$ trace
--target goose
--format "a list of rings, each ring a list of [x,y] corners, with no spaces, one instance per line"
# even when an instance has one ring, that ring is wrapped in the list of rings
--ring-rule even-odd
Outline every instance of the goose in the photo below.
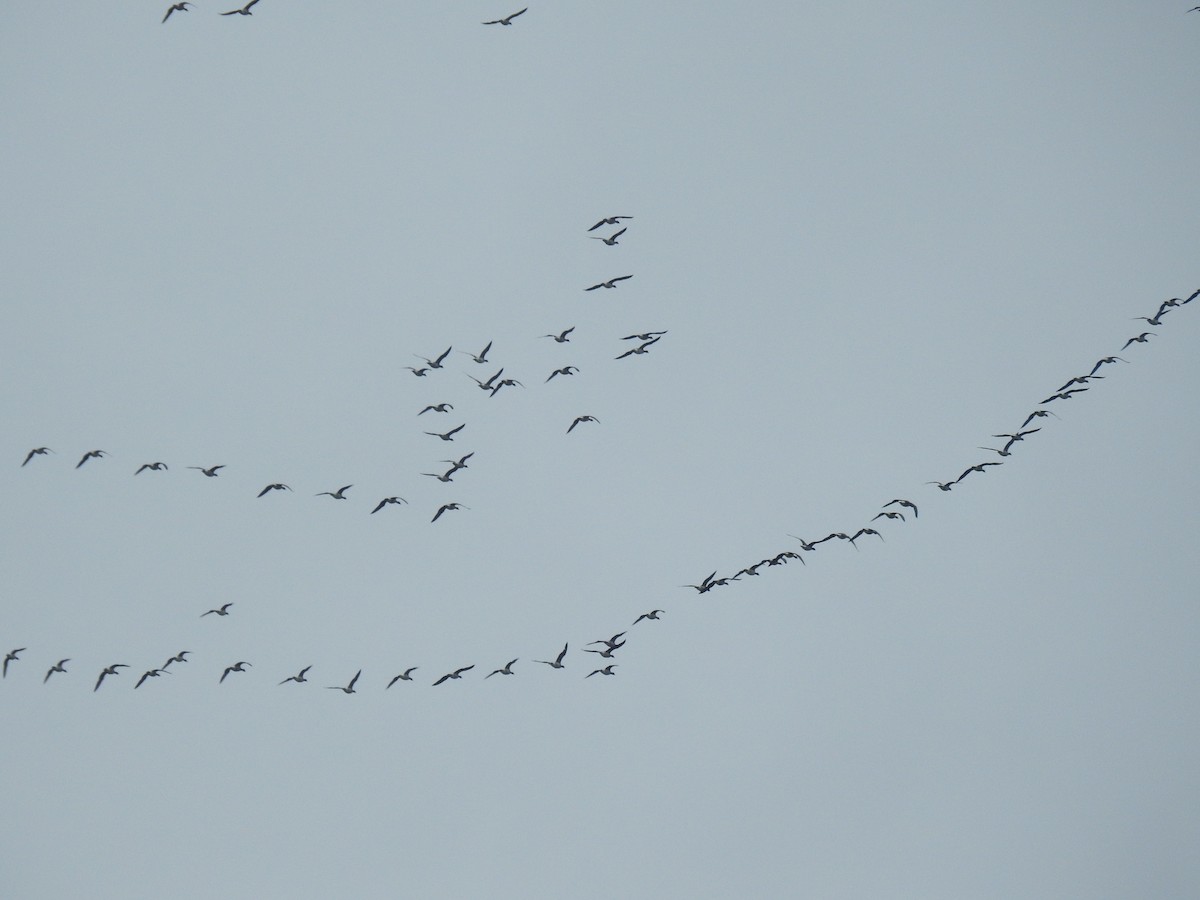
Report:
[[[903,522],[906,521],[905,516],[901,513],[897,511],[881,511],[869,521],[874,521],[880,518],[887,518],[893,520],[898,519]],[[984,448],[988,450],[992,448]]]
[[[308,680],[305,674],[313,667],[309,665],[300,670],[296,675],[290,676],[279,683],[280,686],[289,682],[304,683]]]
[[[1108,357],[1101,358],[1094,366],[1089,374],[1094,374],[1102,366],[1108,364],[1112,364],[1118,361],[1128,363],[1128,361],[1116,356],[1106,356]]]
[[[1048,415],[1052,415],[1058,418],[1056,414],[1049,410],[1036,410],[1031,412],[1024,422],[1022,424],[1022,428],[1023,428],[1036,418],[1042,418]]]
[[[603,644],[612,650],[623,644],[620,640],[627,632],[623,631],[614,635],[608,639],[603,639],[590,642],[588,646],[596,644]]]
[[[893,505],[899,505],[903,507],[911,509],[915,518],[919,517],[918,507],[910,501],[905,499],[897,498],[883,505],[885,507]]]
[[[135,684],[135,690],[141,686],[148,678],[154,677],[158,677],[163,674],[171,674],[166,668],[158,668],[145,671]]]
[[[649,353],[649,347],[658,342],[662,338],[656,337],[619,355],[620,356],[614,358],[618,360],[634,355],[639,355]]]
[[[444,433],[426,432],[424,433],[428,435],[438,437],[444,441],[452,441],[454,435],[465,427],[465,423],[464,423]]]
[[[852,545],[857,549],[856,540],[862,536],[871,535],[877,536],[882,541],[884,540],[883,536],[875,529],[869,527],[865,527],[859,529],[854,535],[849,538]]]
[[[188,466],[187,468],[201,471],[206,476],[211,478],[219,476],[219,470],[225,467],[224,465],[217,465],[207,468],[196,466]]]
[[[106,455],[105,451],[99,450],[93,450],[84,454],[84,455],[77,464],[75,468],[77,469],[84,465],[90,458],[100,458]]]
[[[430,522],[436,522],[441,517],[444,512],[449,511],[463,509],[470,509],[457,502],[443,504],[437,511]]]
[[[356,693],[354,686],[361,674],[361,668],[352,679],[347,686],[331,686],[326,689],[332,689],[339,690],[347,694],[351,694]]]
[[[479,354],[473,354],[468,351],[457,351],[470,356],[478,364],[484,364],[488,362],[487,357],[493,342],[489,341],[488,343]]]
[[[425,361],[429,369],[438,369],[443,368],[443,362],[453,349],[452,347],[448,347],[442,354],[435,359],[428,359],[415,353],[414,355]]]
[[[21,465],[23,468],[35,455],[43,455],[54,452],[49,447],[38,447],[30,450]]]
[[[411,673],[415,671],[418,667],[414,666],[407,669],[403,672],[393,677],[389,682],[385,689],[389,688],[398,681],[412,681],[413,679]]]
[[[596,674],[607,675],[615,675],[614,669],[618,664],[609,664],[603,668],[594,670],[584,677],[589,678]]]
[[[8,667],[10,662],[19,660],[18,654],[25,651],[26,647],[21,648],[17,648],[8,652],[3,660],[2,669],[0,672],[0,677],[6,677]]]
[[[429,405],[423,408],[418,414],[419,415],[432,411],[434,412],[443,413],[453,410],[453,405],[446,402],[445,402],[434,405]]]
[[[425,377],[430,369],[426,367],[417,368],[410,366],[403,367],[412,372],[417,377]]]
[[[239,661],[233,665],[226,667],[219,681],[220,684],[224,681],[228,674],[235,672],[244,672],[246,666],[251,666],[251,663],[244,661]]]
[[[604,658],[612,658],[614,655],[616,650],[620,649],[626,642],[623,641],[613,646],[607,646],[602,650],[589,649],[585,648],[583,652],[591,652],[599,655]]]
[[[583,415],[575,418],[566,433],[570,433],[578,424],[585,422],[593,422],[598,423],[601,421],[592,415]]]
[[[186,663],[187,661],[186,657],[191,651],[184,650],[186,651],[181,651],[166,661],[161,668],[165,670],[174,663]]]
[[[490,25],[499,24],[503,26],[508,26],[512,24],[512,20],[526,12],[529,7],[526,7],[516,12],[495,20],[484,22],[481,24]]]
[[[974,472],[984,473],[986,468],[1003,465],[999,462],[986,462],[969,466],[956,480],[956,482],[962,481],[968,475]]]
[[[292,489],[288,485],[281,483],[274,483],[266,485],[258,494],[257,497],[261,498],[269,492],[273,490],[281,491],[286,490],[291,491]]]
[[[398,496],[393,496],[381,499],[375,508],[371,512],[371,514],[377,513],[380,510],[385,506],[391,504],[405,504],[409,503],[406,499]]]
[[[503,367],[485,381],[481,381],[468,373],[467,376],[473,380],[483,390],[491,391],[494,383],[500,376],[503,373],[504,369]]]
[[[191,4],[187,2],[179,2],[171,5],[167,10],[161,22],[165,23],[170,16],[175,12],[180,12],[187,11]]]
[[[434,473],[421,473],[422,475],[437,478],[440,482],[447,483],[451,483],[453,474],[457,471],[457,467],[449,469],[445,472],[440,474]]]
[[[146,470],[159,471],[167,470],[168,468],[167,464],[160,462],[142,464],[135,472],[135,476]]]
[[[118,669],[130,667],[125,664],[113,664],[104,668],[101,672],[93,689],[94,692],[98,690],[107,675],[120,675]]]
[[[223,16],[237,15],[247,16],[252,15],[251,8],[260,0],[250,0],[244,7],[219,14]]]
[[[467,461],[474,455],[474,451],[473,451],[464,455],[457,460],[444,460],[440,461],[452,465],[453,470],[468,468]]]
[[[603,281],[592,286],[584,289],[586,291],[592,291],[600,288],[611,289],[617,287],[617,282],[630,279],[634,275],[627,275],[612,278],[606,281]]]
[[[569,365],[552,371],[546,380],[546,384],[555,377],[559,375],[569,376],[575,374],[580,370],[577,367]]]
[[[645,342],[650,341],[657,337],[660,337],[669,332],[665,331],[652,331],[638,334],[633,334],[625,336],[620,340],[637,340]]]
[[[47,671],[43,681],[44,685],[46,683],[51,675],[56,672],[61,673],[66,673],[65,667],[65,663],[70,661],[70,658],[66,658],[61,660],[54,665]]]
[[[436,686],[441,684],[448,680],[454,680],[461,679],[462,674],[474,668],[474,664],[469,666],[460,668],[444,675],[434,682],[433,685]]]
[[[491,390],[491,396],[495,396],[499,392],[501,388],[508,386],[520,386],[524,388],[524,385],[516,379],[507,378],[498,382]]]
[[[1069,399],[1074,395],[1090,390],[1085,387],[1083,388],[1079,388],[1058,392],[1040,402],[1044,405],[1057,399]]]
[[[608,237],[590,236],[590,239],[600,240],[609,246],[618,246],[618,238],[626,232],[627,228],[623,228]]]
[[[556,669],[560,669],[565,668],[563,661],[567,652],[569,644],[565,643],[564,646],[557,656],[554,661],[535,660],[535,662],[546,664]]]
[[[519,658],[510,661],[503,667],[492,671],[489,675],[485,676],[485,680],[497,674],[506,675],[513,675],[512,667]]]
[[[632,216],[612,216],[603,218],[594,225],[587,229],[589,231],[593,231],[605,225],[618,225],[620,221],[625,220],[632,219]]]
[[[937,486],[940,490],[948,492],[950,491],[955,481],[945,483],[938,481],[930,481],[925,484],[932,484]]]
[[[314,496],[329,496],[337,500],[349,499],[345,496],[345,492],[354,485],[348,484],[338,489],[334,492],[320,492]]]
[[[801,543],[802,549],[806,552],[813,552],[816,547],[816,543],[810,543],[798,536],[790,534],[788,536],[797,540]]]
[[[686,587],[692,587],[699,593],[704,593],[708,591],[712,588],[717,572],[715,571],[708,576],[705,577],[699,585],[692,584],[682,585]]]
[[[233,602],[227,602],[218,608],[209,610],[201,615],[202,618],[210,614],[216,614],[219,616],[225,616],[229,615],[229,608],[233,605]]]
[[[1125,349],[1134,343],[1146,343],[1151,336],[1155,336],[1157,333],[1144,332],[1139,335],[1131,338],[1123,345],[1121,349]]]
[[[569,336],[575,329],[575,325],[568,328],[557,334],[547,334],[540,336],[551,338],[556,342],[561,343],[569,342]]]
[[[655,609],[641,615],[634,621],[633,626],[644,620],[651,620],[658,621],[665,610],[659,609]]]

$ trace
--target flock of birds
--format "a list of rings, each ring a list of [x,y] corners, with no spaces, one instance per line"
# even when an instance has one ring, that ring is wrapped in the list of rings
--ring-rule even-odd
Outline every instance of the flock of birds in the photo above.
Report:
[[[176,2],[169,6],[162,20],[164,24],[177,12],[187,12],[195,5],[190,2]],[[518,11],[496,19],[483,22],[484,25],[496,25],[509,26],[513,24],[513,20],[525,13],[528,8],[527,7]],[[261,0],[250,0],[244,6],[231,10],[219,13],[222,16],[249,16],[253,14],[251,9]]]
[[[805,554],[814,553],[825,543],[847,541],[857,552],[860,539],[869,538],[885,539],[874,523],[903,522],[920,517],[917,503],[898,496],[882,504],[869,520],[858,528],[831,532],[813,540],[790,534],[800,545],[776,552],[722,577],[716,569],[697,583],[682,585],[702,595],[746,577],[761,575],[761,570],[798,562],[805,565]],[[991,435],[1004,440],[1000,447],[979,446],[1003,459],[972,463],[953,479],[926,482],[947,493],[966,479],[997,467],[1031,436],[1041,431],[1043,426],[1028,427],[1035,422],[1057,415],[1049,405],[1064,402],[1090,390],[1095,382],[1107,377],[1098,373],[1106,367],[1129,362],[1116,354],[1099,358],[1086,373],[1073,376],[1031,410],[1017,429]],[[624,631],[585,644],[581,652],[593,654],[605,663],[589,670],[584,677],[616,675],[615,653],[626,645],[630,629],[644,622],[659,621],[665,610],[656,608],[639,615]],[[164,675],[173,675],[181,664],[188,663],[191,650],[180,650],[161,664],[144,669],[132,685],[134,690]],[[1185,298],[1172,298],[1161,303],[1153,316],[1134,317],[1157,327],[1163,324],[1163,317],[1195,301],[1200,295],[1200,289]],[[229,676],[248,672],[254,665],[246,659],[214,667],[218,685],[224,683]],[[98,692],[107,680],[134,666],[123,663],[110,663],[100,668],[91,691]],[[462,679],[478,665],[473,663],[451,669],[432,681],[433,687]],[[385,691],[400,682],[413,682],[418,666],[408,666],[380,683]],[[28,647],[17,647],[4,656],[0,677],[7,679],[13,664],[20,662]],[[71,657],[58,659],[43,673],[42,684],[47,684],[54,675],[67,675]],[[567,642],[552,660],[536,659],[532,661],[559,671],[565,669],[569,646]],[[307,684],[312,663],[277,682],[278,686]],[[360,669],[344,684],[323,685],[326,689],[355,694],[364,669]],[[444,480],[466,465],[473,452],[447,462],[452,467],[443,473],[423,473]],[[230,618],[235,603],[229,602],[203,612],[200,617]],[[513,676],[519,656],[490,671],[482,680],[497,676]],[[1145,331],[1128,339],[1120,350],[1146,343],[1157,333]],[[30,449],[20,465],[25,466],[36,457],[53,452],[47,446]],[[168,469],[163,462],[142,463],[132,474]],[[91,450],[80,458],[75,468],[107,455],[101,450]],[[351,484],[336,489],[316,495],[345,500]],[[643,347],[658,340],[665,331],[627,336],[644,341]],[[426,363],[430,369],[442,368],[453,347]],[[427,405],[417,415],[451,410],[449,403]],[[275,483],[265,486],[258,496],[290,489],[286,484]],[[477,364],[487,364],[491,343],[478,354],[469,354]],[[443,440],[452,440],[462,425],[445,432],[426,432]],[[193,467],[208,477],[216,477],[223,466]],[[404,502],[402,497],[388,497],[378,502],[372,514],[390,503]],[[573,328],[544,336],[565,343]],[[448,510],[462,508],[458,503],[447,503],[438,509],[434,521]],[[556,370],[545,381],[572,373],[570,365]],[[485,382],[474,379],[481,387],[498,384],[502,370]],[[596,225],[615,224],[616,217],[609,217]],[[571,428],[592,416],[579,417]]]

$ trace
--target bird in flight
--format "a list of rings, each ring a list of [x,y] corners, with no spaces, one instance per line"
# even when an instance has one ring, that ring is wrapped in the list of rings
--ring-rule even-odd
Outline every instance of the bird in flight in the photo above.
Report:
[[[191,651],[186,651],[180,651],[180,652],[166,661],[161,668],[165,670],[174,663],[186,663],[187,661],[186,657]]]
[[[454,670],[454,671],[444,675],[434,682],[433,685],[436,686],[441,684],[448,680],[457,679],[461,679],[463,673],[475,668],[473,663],[472,665]]]
[[[917,506],[909,500],[897,498],[884,504],[884,508],[893,505],[899,505],[903,507],[911,509],[914,515],[914,518],[919,517],[919,514]]]
[[[7,653],[3,661],[2,671],[0,671],[0,677],[6,677],[8,667],[10,662],[18,660],[19,658],[18,654],[26,650],[28,648],[23,647],[21,648],[17,648]]]
[[[973,472],[983,473],[987,467],[1003,465],[999,462],[985,462],[969,466],[955,481],[957,482],[962,481],[965,477]]]
[[[308,680],[305,674],[313,667],[309,665],[300,670],[300,672],[283,680],[279,684],[281,685],[289,682],[304,683]]]
[[[372,511],[371,514],[376,513],[385,506],[391,504],[408,504],[407,499],[397,496],[383,498]]]
[[[405,368],[412,372],[415,376],[420,377],[425,377],[429,370],[427,367],[418,368],[409,366],[403,368]]]
[[[590,291],[600,288],[612,289],[616,287],[618,282],[632,278],[632,275],[613,277],[607,281],[603,281],[583,290]]]
[[[649,612],[642,614],[634,621],[633,626],[644,620],[659,620],[661,615],[665,612],[665,610],[659,609],[654,609]]]
[[[251,663],[243,661],[239,661],[233,665],[226,667],[219,681],[220,684],[224,681],[228,674],[235,672],[244,672],[246,666],[251,666]]]
[[[589,415],[577,416],[567,430],[568,435],[578,424],[584,422],[592,422],[599,423],[600,420],[593,416]]]
[[[470,509],[457,502],[443,504],[439,508],[430,522],[436,522],[444,512],[449,511],[463,509]]]
[[[146,470],[158,471],[167,470],[168,466],[162,462],[155,462],[141,465],[135,472],[135,476]]]
[[[485,381],[481,381],[468,373],[467,376],[473,380],[482,390],[491,391],[494,383],[504,371],[503,367]]]
[[[656,338],[665,335],[668,331],[650,331],[652,332],[638,333],[628,335],[622,338],[622,340],[636,340],[644,342],[651,341]]]
[[[442,354],[435,359],[430,359],[423,357],[418,354],[413,354],[417,357],[424,360],[430,369],[436,369],[443,368],[443,362],[452,350],[452,347],[448,347]]]
[[[499,24],[504,26],[508,26],[512,24],[512,20],[526,12],[529,7],[526,7],[516,12],[504,17],[494,20],[483,22],[482,24],[488,25]]]
[[[1036,418],[1041,418],[1049,415],[1053,415],[1057,418],[1058,416],[1051,411],[1047,410],[1036,410],[1030,414],[1022,424],[1022,429]]]
[[[78,469],[91,458],[100,458],[106,455],[104,450],[93,450],[84,454],[84,455],[77,464],[75,468]]]
[[[662,339],[659,337],[654,337],[627,351],[614,358],[618,360],[634,355],[639,355],[648,353],[651,346]]]
[[[561,375],[567,376],[575,374],[580,370],[577,367],[569,365],[552,371],[546,380],[546,384],[556,376]]]
[[[608,237],[590,236],[591,239],[602,240],[607,246],[614,246],[618,245],[618,238],[628,230],[624,227]]]
[[[171,5],[167,10],[161,23],[165,23],[170,16],[176,11],[180,12],[187,11],[191,4],[187,2],[179,2]]]
[[[551,338],[559,343],[569,342],[569,335],[575,330],[575,326],[572,326],[557,334],[548,334],[541,336]]]
[[[506,675],[513,675],[512,667],[519,658],[511,660],[503,667],[492,671],[489,675],[485,676],[485,680],[497,674]]]
[[[496,383],[494,387],[491,390],[491,396],[495,396],[499,392],[501,388],[508,386],[518,386],[525,387],[522,383],[515,379],[507,378]]]
[[[188,466],[187,468],[201,471],[206,477],[218,477],[219,473],[219,470],[225,467],[224,465],[217,465],[207,468],[196,466]]]
[[[565,644],[561,651],[553,661],[535,660],[535,662],[546,664],[554,668],[559,669],[564,668],[563,660],[567,652],[569,644]]]
[[[314,496],[321,496],[326,495],[338,500],[349,499],[345,496],[345,492],[354,485],[348,484],[338,489],[334,492],[320,492]]]
[[[866,535],[873,535],[878,537],[882,541],[884,540],[883,536],[876,530],[868,527],[864,527],[859,529],[854,535],[849,538],[851,544],[857,549],[855,542],[857,539]]]
[[[1139,335],[1131,338],[1125,343],[1121,349],[1125,349],[1134,343],[1143,343],[1147,342],[1149,337],[1153,336],[1157,333],[1144,332]]]
[[[948,492],[952,489],[953,484],[956,483],[957,478],[955,481],[948,482],[932,481],[926,482],[926,484],[932,484],[937,486],[940,490]]]
[[[425,432],[425,434],[438,437],[444,441],[452,441],[454,435],[465,427],[465,423],[464,423],[444,433]]]
[[[594,670],[584,677],[589,678],[596,674],[607,675],[615,675],[614,669],[617,664],[609,664],[603,668]]]
[[[229,615],[229,609],[233,604],[233,602],[227,602],[218,608],[209,610],[200,616],[203,617],[212,614],[216,614],[219,616],[225,616]]]
[[[260,498],[272,490],[280,490],[278,491],[286,490],[291,491],[292,489],[288,485],[281,483],[271,483],[262,489],[257,496]]]
[[[682,585],[696,589],[698,593],[705,593],[712,589],[714,585],[717,572],[715,570],[710,575],[705,577],[699,585],[692,584]],[[805,545],[805,549],[811,550],[813,545]]]
[[[583,652],[590,652],[595,653],[604,658],[612,658],[616,650],[621,648],[626,642],[622,641],[622,642],[612,645],[607,646],[602,650],[589,649],[585,648]]]
[[[1089,389],[1087,387],[1058,392],[1040,402],[1041,404],[1045,404],[1057,399],[1069,399],[1074,395],[1085,392]]]
[[[163,674],[171,674],[166,668],[157,668],[156,669],[146,670],[135,684],[135,690],[141,686],[148,678],[154,677],[158,677]]]
[[[488,362],[487,357],[493,342],[489,341],[488,343],[479,354],[473,354],[468,351],[458,351],[461,353],[471,356],[475,363],[482,364]]]
[[[473,451],[464,455],[457,460],[444,460],[440,461],[450,464],[452,467],[451,472],[460,469],[468,467],[467,462],[474,455],[474,451]]]
[[[603,218],[594,225],[587,229],[589,231],[593,231],[605,225],[618,225],[621,220],[633,219],[633,216],[613,216]]]
[[[419,415],[432,411],[434,412],[443,413],[453,410],[454,407],[448,402],[444,402],[434,405],[429,405],[423,408],[418,414]]]
[[[453,467],[442,474],[434,473],[421,473],[422,475],[436,478],[443,483],[451,483],[453,474],[457,471],[457,467]]]
[[[66,658],[61,660],[54,665],[47,671],[42,683],[46,683],[51,675],[56,672],[65,673],[65,663],[70,661],[70,658]]]
[[[347,694],[351,694],[356,693],[354,686],[361,674],[361,668],[352,679],[347,686],[331,686],[326,689],[334,689],[339,690]]]
[[[1128,361],[1116,356],[1108,356],[1098,360],[1089,374],[1094,375],[1097,370],[1102,366],[1108,364],[1112,364],[1117,361],[1126,362],[1127,364]]]
[[[30,450],[22,464],[21,464],[23,468],[35,455],[43,455],[54,452],[49,447],[38,447]]]
[[[252,15],[251,8],[260,0],[250,0],[244,7],[226,12],[221,13],[222,16],[228,16],[236,14],[246,16]]]
[[[882,511],[872,517],[871,521],[875,521],[879,518],[898,519],[903,522],[906,521],[905,517],[902,513],[895,511]]]
[[[94,692],[98,690],[107,675],[119,675],[118,669],[130,667],[125,664],[113,664],[104,668],[101,672],[93,689]]]
[[[398,681],[413,681],[412,674],[410,674],[420,667],[415,666],[407,669],[403,672],[393,677],[389,682],[385,689],[389,688]]]

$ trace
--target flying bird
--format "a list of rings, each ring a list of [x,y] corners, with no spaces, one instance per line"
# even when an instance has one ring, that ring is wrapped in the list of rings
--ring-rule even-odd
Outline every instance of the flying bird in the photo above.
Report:
[[[569,335],[575,330],[575,326],[572,326],[557,334],[545,334],[540,337],[549,337],[559,343],[569,342]]]
[[[666,611],[659,609],[654,609],[649,612],[642,614],[634,621],[633,626],[644,620],[660,620],[660,616]]]
[[[1058,416],[1049,410],[1039,410],[1032,411],[1023,423],[1021,427],[1023,428],[1036,418],[1041,418],[1049,415],[1053,415],[1057,418]]]
[[[233,602],[228,602],[216,609],[211,609],[200,616],[203,617],[212,614],[216,614],[219,616],[225,616],[229,615],[228,609],[233,605]]]
[[[461,509],[470,509],[457,502],[444,504],[439,508],[430,522],[436,522],[444,512]]]
[[[313,667],[309,665],[300,670],[300,672],[283,680],[278,684],[282,685],[289,682],[304,683],[308,680],[305,674]]]
[[[236,14],[246,16],[252,15],[251,8],[260,0],[250,0],[244,7],[219,14],[223,16],[227,16]]]
[[[418,416],[431,411],[435,412],[444,413],[454,409],[454,408],[450,403],[444,402],[434,405],[430,405],[423,408],[418,414]]]
[[[334,689],[339,690],[347,694],[351,694],[356,693],[354,686],[361,674],[361,668],[351,680],[348,685],[344,687],[340,686],[331,686],[326,689]]]
[[[469,666],[457,669],[441,677],[432,684],[435,686],[439,685],[448,680],[455,679],[461,679],[463,673],[468,671],[474,668],[474,664]]]
[[[135,472],[135,476],[146,470],[158,471],[167,470],[168,466],[162,462],[155,462],[141,465]]]
[[[113,664],[104,668],[101,672],[93,689],[94,692],[98,690],[107,675],[119,675],[118,669],[130,667],[125,664]]]
[[[179,2],[171,5],[167,10],[161,23],[165,23],[172,13],[177,11],[180,12],[187,11],[191,4],[187,2]]]
[[[659,337],[655,337],[619,355],[616,359],[622,359],[632,355],[639,355],[648,353],[651,346],[662,339]]]
[[[851,544],[857,549],[856,540],[862,536],[871,535],[877,536],[882,541],[884,540],[883,536],[875,529],[869,527],[865,527],[859,529],[854,535],[849,538]]]
[[[135,690],[141,686],[148,678],[154,677],[158,677],[163,674],[171,674],[166,668],[158,668],[145,671],[135,684]]]
[[[524,388],[524,385],[520,382],[511,378],[506,378],[496,383],[496,384],[491,390],[491,396],[495,396],[499,392],[501,388],[508,386],[520,386]]]
[[[614,277],[606,281],[603,281],[583,290],[590,291],[600,288],[612,289],[616,287],[618,282],[632,278],[633,275]]]
[[[84,455],[77,464],[75,468],[78,469],[91,458],[100,458],[106,456],[105,451],[99,450],[93,450],[84,454]]]
[[[529,7],[526,7],[516,12],[504,17],[494,20],[483,22],[482,24],[488,25],[499,24],[504,26],[508,26],[512,24],[512,20],[526,12]]]
[[[30,450],[21,465],[23,467],[36,455],[43,455],[54,452],[49,447],[38,447]]]
[[[413,681],[411,674],[420,667],[413,666],[407,669],[402,673],[395,676],[391,679],[385,689],[389,688],[398,681]]]
[[[444,441],[452,441],[455,434],[463,429],[466,423],[464,423],[444,433],[425,432],[425,434],[438,437]]]
[[[448,347],[442,354],[435,359],[428,359],[417,354],[413,354],[417,357],[424,360],[430,369],[436,369],[443,368],[443,362],[452,350],[452,347]]]
[[[656,338],[665,335],[668,331],[652,331],[638,334],[633,334],[625,336],[620,340],[628,340],[651,341]]]
[[[1108,357],[1101,358],[1094,366],[1089,374],[1094,374],[1102,366],[1108,364],[1112,364],[1117,361],[1126,362],[1127,364],[1128,361],[1116,356],[1106,356]]]
[[[56,672],[61,673],[65,673],[65,663],[71,660],[69,657],[61,660],[54,665],[47,671],[43,681],[44,685],[46,683],[51,675]]]
[[[589,231],[593,231],[605,225],[618,225],[621,220],[633,219],[633,216],[613,216],[603,218],[594,225],[587,229]]]
[[[955,480],[956,482],[961,481],[969,474],[973,472],[983,473],[987,467],[1003,465],[999,462],[985,462],[970,466]]]
[[[1074,395],[1084,392],[1090,389],[1084,387],[1056,393],[1040,402],[1043,405],[1057,399],[1069,399]]]
[[[1144,332],[1139,335],[1131,338],[1125,343],[1121,349],[1125,349],[1134,343],[1144,343],[1148,341],[1149,337],[1153,336],[1157,333]]]
[[[458,351],[458,352],[471,356],[476,363],[481,364],[488,363],[487,356],[492,346],[493,342],[489,341],[488,343],[479,354],[473,354],[468,351]]]
[[[903,507],[911,509],[915,518],[919,517],[918,509],[915,504],[908,500],[898,498],[884,504],[884,508],[893,505],[899,505]]]
[[[887,518],[893,520],[898,519],[903,522],[906,521],[905,517],[902,513],[895,511],[882,511],[872,517],[871,521],[874,521],[880,518]]]
[[[1101,380],[1106,376],[1093,375],[1075,376],[1063,385],[1058,388],[1057,391],[1063,391],[1077,384],[1085,385],[1092,380]]]
[[[9,663],[13,661],[17,661],[19,658],[18,654],[26,650],[28,648],[23,647],[21,648],[17,648],[8,652],[3,660],[2,671],[0,671],[0,677],[6,677]]]
[[[602,240],[607,246],[614,246],[618,245],[618,238],[627,231],[627,228],[623,228],[608,237],[591,236],[590,239]]]
[[[384,497],[372,511],[371,514],[376,513],[385,506],[391,504],[408,504],[407,500],[398,496]]]
[[[944,483],[939,481],[930,481],[925,484],[932,484],[937,486],[940,490],[948,492],[952,489],[953,484],[957,481],[953,481]]]
[[[422,475],[436,478],[443,483],[451,483],[453,474],[457,471],[457,467],[453,467],[442,474],[434,473],[421,473]]]
[[[244,672],[246,666],[251,666],[251,663],[243,661],[239,661],[233,665],[226,667],[219,681],[220,684],[224,681],[228,674],[235,672]]]
[[[338,500],[349,499],[345,496],[345,492],[354,485],[348,484],[338,489],[334,492],[320,492],[314,496],[321,496],[326,495]]]
[[[717,572],[716,571],[705,577],[699,585],[692,584],[682,585],[696,589],[698,593],[704,593],[709,591],[715,584],[714,580],[716,576]],[[806,545],[806,549],[811,549],[811,545]]]
[[[416,377],[422,377],[426,376],[429,370],[427,367],[418,368],[410,366],[406,366],[405,368],[413,373]]]
[[[627,633],[623,631],[614,635],[608,639],[603,639],[589,642],[588,646],[596,644],[604,644],[610,649],[614,649],[624,644],[624,642],[619,640]]]
[[[626,642],[623,641],[615,645],[607,646],[602,650],[589,649],[585,648],[583,652],[590,652],[595,653],[604,658],[612,658],[616,650],[620,649]]]
[[[219,470],[225,467],[224,465],[217,465],[207,468],[196,466],[188,466],[187,468],[201,471],[206,477],[218,477],[219,473]]]
[[[513,675],[512,667],[519,659],[513,659],[507,663],[504,667],[492,671],[489,675],[485,676],[485,680],[496,674],[507,675]]]
[[[546,380],[546,384],[556,376],[561,375],[567,376],[572,375],[579,371],[577,367],[569,365],[552,371]]]
[[[594,670],[584,677],[589,678],[596,674],[607,675],[615,675],[614,669],[617,664],[609,664],[603,668]]]
[[[192,651],[180,651],[180,652],[166,661],[161,668],[166,669],[174,663],[186,663],[187,661],[186,656]]]
[[[483,390],[491,391],[494,383],[504,371],[503,367],[485,381],[481,381],[468,373],[467,376],[473,380]]]
[[[467,462],[474,455],[474,451],[473,451],[464,455],[457,460],[443,460],[441,461],[452,465],[452,471],[468,467]]]
[[[578,424],[584,422],[592,422],[599,423],[600,420],[593,416],[589,415],[577,416],[567,430],[568,435]]]
[[[554,668],[559,669],[564,668],[563,660],[567,652],[569,645],[565,643],[561,651],[553,661],[535,660],[535,662],[546,664]]]
[[[272,490],[280,490],[278,491],[286,490],[290,491],[292,490],[288,485],[281,483],[271,483],[262,489],[257,496],[260,498]]]

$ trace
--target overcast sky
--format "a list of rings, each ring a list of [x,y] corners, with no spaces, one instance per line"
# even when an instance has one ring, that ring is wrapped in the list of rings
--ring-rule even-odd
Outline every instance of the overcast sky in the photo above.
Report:
[[[535,3],[509,26],[481,26],[517,5],[260,0],[248,17],[206,0],[161,22],[169,2],[7,5],[0,10],[0,169],[5,173],[0,231],[0,567],[0,652],[25,647],[0,681],[1,894],[22,898],[630,897],[1061,898],[1195,897],[1200,890],[1200,627],[1196,525],[1200,301],[1139,321],[1198,289],[1200,16],[1173,2],[839,4]],[[870,526],[881,532],[817,549],[702,594],[690,587],[825,536]],[[1005,458],[993,452],[1036,409],[1051,410]],[[1042,402],[1110,354],[1085,393]],[[183,649],[190,658],[134,689],[141,675]],[[500,369],[521,384],[486,393],[476,386]],[[1001,462],[942,491],[934,487],[980,462]],[[626,631],[611,660],[583,650]],[[645,353],[618,357],[650,331],[666,331]],[[448,484],[429,477],[471,452]],[[94,691],[101,669],[128,664]],[[308,665],[308,682],[278,684]]]

